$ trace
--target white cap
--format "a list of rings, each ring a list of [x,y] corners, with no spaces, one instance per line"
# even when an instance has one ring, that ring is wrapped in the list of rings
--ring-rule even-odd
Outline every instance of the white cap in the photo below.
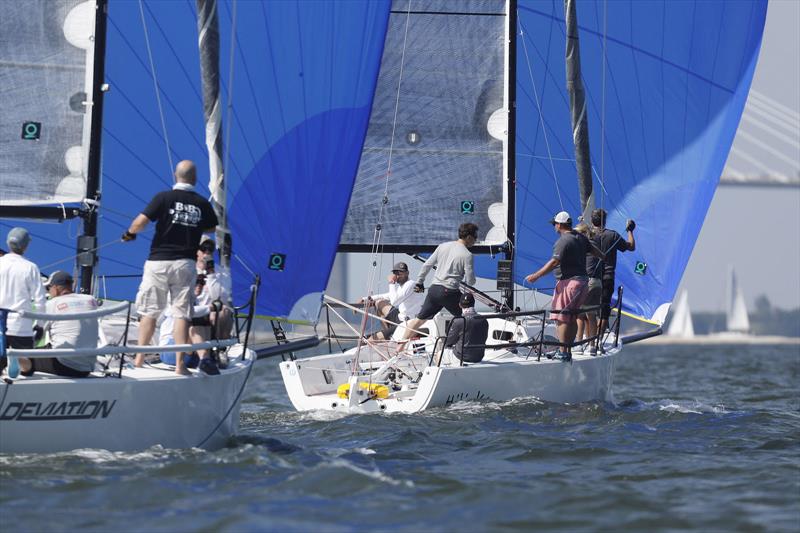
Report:
[[[550,222],[552,224],[571,224],[572,220],[568,212],[564,211],[560,211],[562,212],[557,213]]]

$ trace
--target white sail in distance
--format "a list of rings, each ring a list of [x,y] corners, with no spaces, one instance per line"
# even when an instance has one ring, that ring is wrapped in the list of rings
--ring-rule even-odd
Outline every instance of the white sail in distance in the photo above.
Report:
[[[728,273],[728,282],[726,297],[726,322],[728,331],[732,331],[745,333],[750,331],[750,324],[745,301],[742,291],[738,284],[734,268],[730,265]]]
[[[691,313],[688,298],[688,291],[684,290],[680,294],[674,309],[674,313],[667,332],[667,336],[681,338],[693,338],[695,335]]]

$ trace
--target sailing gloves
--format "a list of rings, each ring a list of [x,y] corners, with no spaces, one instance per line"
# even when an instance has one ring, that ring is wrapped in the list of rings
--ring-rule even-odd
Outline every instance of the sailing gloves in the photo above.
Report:
[[[636,224],[634,220],[633,219],[629,219],[627,220],[626,231],[630,232],[634,230],[636,226]]]
[[[124,243],[125,242],[131,241],[136,239],[136,234],[132,233],[128,231],[126,231],[122,234],[121,239]]]
[[[419,293],[423,293],[424,291],[424,284],[422,283],[416,283],[414,288],[414,292]]]

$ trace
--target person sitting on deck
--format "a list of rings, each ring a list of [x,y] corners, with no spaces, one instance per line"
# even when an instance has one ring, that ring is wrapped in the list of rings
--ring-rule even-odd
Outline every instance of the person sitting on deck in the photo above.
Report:
[[[533,283],[553,270],[557,281],[552,302],[552,311],[561,311],[550,315],[557,323],[557,332],[561,347],[553,357],[565,361],[571,360],[571,345],[574,341],[577,331],[577,311],[583,304],[586,298],[588,286],[588,279],[586,275],[586,245],[583,238],[572,230],[572,219],[567,212],[561,211],[550,221],[559,237],[554,246],[552,258],[538,271],[527,276],[526,281]]]
[[[444,346],[452,349],[452,364],[458,364],[457,361],[462,361],[466,363],[477,363],[483,359],[485,348],[481,347],[472,348],[464,347],[471,345],[485,345],[488,337],[489,326],[487,320],[474,310],[475,301],[474,296],[468,292],[461,296],[459,303],[462,310],[462,318],[454,318],[451,323]]]
[[[77,294],[73,292],[73,278],[67,272],[57,271],[52,273],[46,284],[47,291],[50,297],[46,305],[46,313],[55,315],[80,313],[97,310],[98,303],[93,296],[86,294]],[[55,349],[70,348],[68,349],[96,348],[98,344],[99,330],[97,317],[69,320],[55,320],[48,322],[45,328],[49,333],[49,347]],[[95,369],[96,355],[71,357],[57,357],[20,359],[21,375],[30,376],[37,371],[62,376],[79,378],[86,377]]]
[[[202,259],[203,270],[198,276],[195,288],[195,294],[196,300],[193,312],[190,334],[192,343],[204,342],[213,339],[226,339],[230,338],[233,326],[233,311],[229,289],[225,287],[215,270],[215,264],[213,258],[207,256]],[[202,360],[208,356],[208,350],[200,350],[199,354]]]
[[[430,287],[420,310],[416,318],[408,321],[404,341],[415,335],[414,331],[426,321],[433,318],[443,307],[455,316],[460,316],[462,312],[459,302],[461,296],[460,285],[462,281],[470,285],[474,285],[476,281],[474,270],[474,257],[469,250],[478,240],[478,226],[472,223],[464,223],[459,226],[458,233],[458,240],[441,243],[424,264],[418,275],[415,291],[424,292],[424,282],[428,273],[433,267],[437,266],[433,281]]]
[[[415,291],[415,284],[410,278],[408,266],[403,262],[399,262],[394,265],[391,273],[388,277],[389,287],[389,292],[372,296],[371,299],[374,303],[378,315],[386,319],[382,323],[381,329],[370,336],[371,339],[382,340],[389,340],[396,330],[398,323],[403,322],[416,317],[421,307],[423,298],[421,294]],[[366,298],[361,302],[368,303]]]

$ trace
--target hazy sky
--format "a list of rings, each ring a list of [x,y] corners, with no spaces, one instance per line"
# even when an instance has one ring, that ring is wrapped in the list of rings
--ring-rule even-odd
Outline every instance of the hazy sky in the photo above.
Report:
[[[690,306],[694,310],[724,310],[726,277],[728,266],[733,264],[750,310],[756,297],[764,293],[774,305],[787,309],[800,307],[800,188],[730,187],[723,186],[717,190],[681,285],[689,291]],[[758,106],[749,100],[727,169],[746,174],[762,174],[764,169],[797,174],[800,169],[800,142],[797,115],[800,111],[800,0],[770,0],[762,48],[752,87],[762,97]],[[364,293],[367,287],[368,256],[355,254],[350,261],[347,277],[349,299]],[[782,129],[777,127],[778,135],[772,138],[773,132],[764,129],[764,111],[777,110],[770,102],[791,109],[795,114],[784,113]],[[382,258],[383,268],[376,291],[386,290],[385,276],[394,257],[387,255]],[[394,259],[407,261],[415,274],[420,267],[413,261],[397,254]],[[756,162],[737,155],[743,152]]]

